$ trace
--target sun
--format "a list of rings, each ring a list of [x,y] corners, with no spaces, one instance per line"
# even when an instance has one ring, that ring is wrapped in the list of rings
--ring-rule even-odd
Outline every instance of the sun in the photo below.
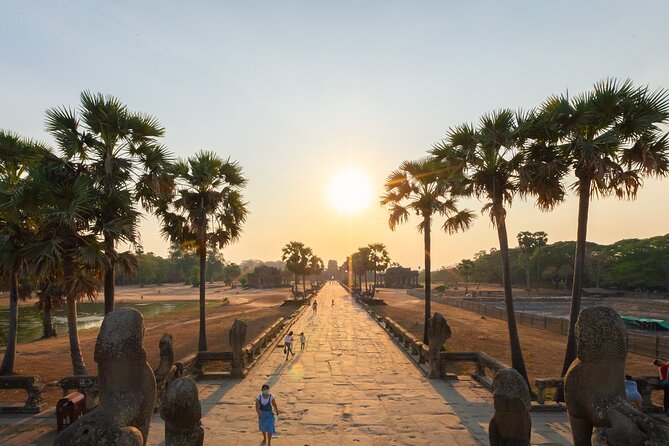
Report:
[[[337,173],[330,179],[328,187],[328,194],[331,205],[340,212],[351,214],[359,213],[368,207],[371,201],[372,195],[372,187],[369,178],[363,173],[353,170],[345,170]]]

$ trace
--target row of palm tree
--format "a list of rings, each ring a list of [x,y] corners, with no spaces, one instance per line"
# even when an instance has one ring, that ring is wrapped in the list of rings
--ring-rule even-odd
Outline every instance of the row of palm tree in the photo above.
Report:
[[[513,310],[506,222],[507,211],[516,197],[533,197],[539,210],[549,211],[564,200],[569,189],[575,190],[579,200],[576,249],[568,341],[564,361],[564,373],[575,357],[575,324],[580,308],[589,205],[592,197],[613,195],[622,199],[635,197],[645,176],[666,176],[669,172],[669,137],[661,128],[669,122],[669,93],[665,89],[651,90],[645,86],[637,87],[630,81],[608,79],[595,84],[591,90],[577,96],[553,95],[538,107],[528,111],[499,110],[482,116],[477,124],[464,124],[449,128],[446,138],[435,145],[426,159],[404,163],[388,177],[385,195],[381,203],[389,208],[391,229],[403,222],[414,212],[422,218],[418,228],[425,235],[426,322],[430,314],[430,224],[432,215],[447,213],[445,228],[448,233],[469,227],[474,216],[471,211],[456,209],[456,197],[475,197],[485,202],[481,212],[487,212],[498,234],[512,361],[512,366],[527,378]]]
[[[298,276],[302,276],[303,294],[306,295],[306,276],[319,276],[325,269],[323,261],[320,257],[314,254],[312,248],[305,246],[303,242],[289,241],[282,249],[282,259],[286,264],[286,269],[294,274],[295,278],[294,281],[295,291],[297,291],[298,283]]]
[[[137,271],[137,261],[133,251],[141,250],[138,226],[143,211],[153,212],[162,220],[162,234],[186,250],[196,251],[200,258],[200,319],[199,350],[207,349],[204,308],[206,256],[207,248],[220,249],[238,238],[247,215],[246,205],[241,196],[241,190],[246,183],[239,165],[209,152],[200,152],[184,161],[175,162],[158,140],[165,132],[154,117],[130,111],[115,97],[82,92],[78,109],[62,107],[47,110],[46,129],[56,142],[56,149],[0,130],[0,279],[10,295],[9,330],[7,349],[0,370],[0,374],[12,374],[14,370],[20,289],[39,290],[44,295],[65,298],[67,306],[68,332],[74,374],[86,374],[86,368],[80,349],[77,328],[77,301],[85,296],[93,300],[101,287],[104,291],[105,314],[114,309],[114,275],[121,268],[126,275]]]
[[[385,244],[376,242],[360,248],[355,252],[348,256],[341,266],[342,271],[352,274],[355,279],[354,281],[361,287],[364,280],[365,285],[365,290],[369,292],[369,286],[367,278],[367,273],[371,271],[374,275],[374,279],[373,283],[376,284],[377,280],[377,273],[385,271],[390,264],[390,258]]]

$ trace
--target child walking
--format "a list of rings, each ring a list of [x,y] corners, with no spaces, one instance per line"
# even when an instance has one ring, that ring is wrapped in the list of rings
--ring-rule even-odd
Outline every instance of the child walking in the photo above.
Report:
[[[306,338],[303,331],[302,333],[301,331],[300,336],[300,341],[301,351],[304,351],[305,346],[306,342]]]
[[[256,411],[258,415],[259,425],[259,429],[263,436],[263,443],[267,442],[267,446],[271,445],[272,435],[275,434],[275,416],[272,410],[272,406],[277,416],[279,415],[279,411],[273,395],[269,393],[269,384],[264,384],[261,389],[261,393],[257,396],[255,404]]]

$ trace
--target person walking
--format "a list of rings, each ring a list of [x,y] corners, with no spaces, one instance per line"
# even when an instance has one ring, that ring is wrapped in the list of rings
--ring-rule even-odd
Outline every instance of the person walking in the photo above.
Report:
[[[295,354],[292,349],[293,337],[293,331],[291,331],[285,336],[284,341],[284,351],[286,354],[286,362],[289,358],[290,353],[291,354],[295,357]]]
[[[663,402],[663,406],[665,414],[669,417],[669,361],[663,361],[659,359],[656,359],[653,364],[659,368],[659,375],[660,383],[663,389],[664,395]]]
[[[318,301],[314,300],[312,305],[313,315],[316,315],[317,311],[317,302]]]
[[[300,341],[301,351],[304,351],[306,342],[306,338],[304,334],[304,332],[301,332],[299,337]]]
[[[274,396],[269,391],[269,384],[263,384],[261,388],[261,394],[258,395],[255,402],[256,413],[258,414],[259,428],[263,435],[263,443],[267,443],[268,446],[271,445],[272,435],[276,434],[275,427],[275,415],[272,411],[272,407],[273,407],[277,417],[279,412]]]

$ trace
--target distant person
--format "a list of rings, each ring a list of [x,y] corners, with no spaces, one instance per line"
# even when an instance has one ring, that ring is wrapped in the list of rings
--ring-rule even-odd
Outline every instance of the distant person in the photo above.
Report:
[[[627,401],[631,403],[634,408],[641,411],[642,399],[637,387],[637,384],[630,375],[625,375],[625,383],[626,395]]]
[[[332,306],[335,306],[335,302],[333,298],[332,301]]]
[[[317,312],[317,302],[315,299],[312,305],[313,314],[315,315]]]
[[[299,340],[300,338],[301,351],[303,351],[305,347],[306,342],[306,338],[303,331],[302,333],[301,331],[300,335]]]
[[[292,349],[293,337],[293,331],[291,331],[285,336],[284,341],[284,351],[286,355],[286,361],[288,360],[290,353],[294,356],[296,355],[295,354]]]
[[[659,369],[659,375],[660,383],[663,389],[664,393],[663,405],[664,409],[666,415],[669,416],[669,361],[663,361],[659,359],[655,359],[654,363]]]
[[[255,408],[258,415],[259,427],[260,432],[263,434],[263,443],[267,443],[267,445],[271,445],[272,435],[276,433],[275,428],[275,416],[271,409],[273,407],[277,417],[279,415],[279,411],[273,395],[269,393],[269,384],[263,384],[261,390],[263,391],[256,397]]]

